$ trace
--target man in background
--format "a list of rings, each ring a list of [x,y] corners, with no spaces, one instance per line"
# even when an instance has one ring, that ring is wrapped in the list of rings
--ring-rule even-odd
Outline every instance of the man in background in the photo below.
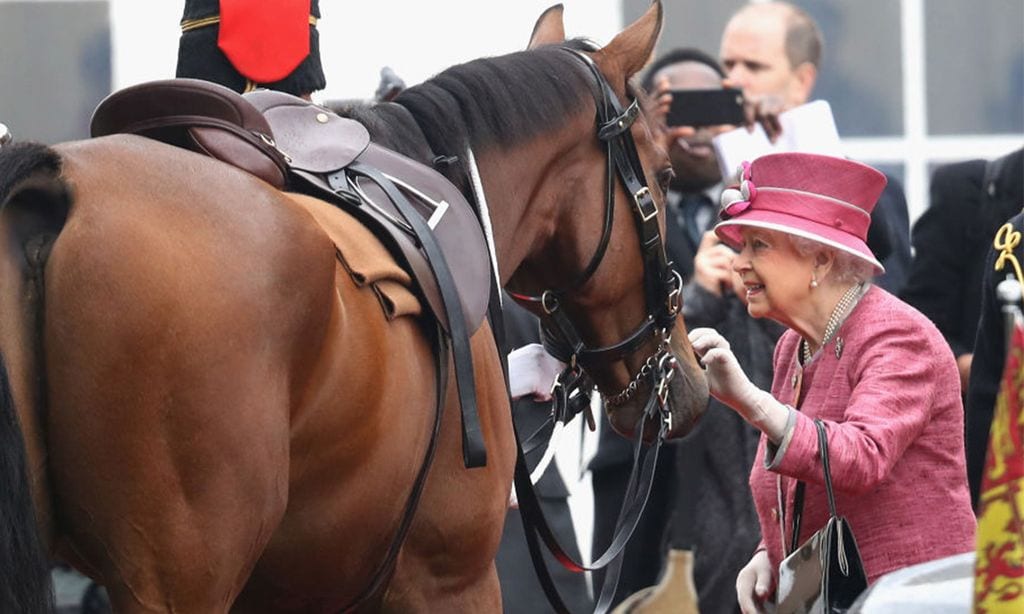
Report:
[[[1024,205],[1024,147],[994,160],[977,160],[947,165],[936,170],[932,179],[932,205],[915,226],[915,243],[918,247],[907,292],[909,301],[920,301],[919,309],[931,318],[950,343],[958,360],[965,397],[966,446],[968,481],[975,510],[979,509],[979,498],[996,398],[1002,377],[1006,351],[1004,318],[995,288],[1012,269],[1008,265],[999,273],[993,268],[1000,250],[994,248],[994,238],[1002,224],[1010,223],[1014,231],[1020,232],[1021,210]],[[1019,260],[1024,260],[1019,243],[1010,250]]]
[[[727,74],[727,85],[742,88],[749,105],[749,122],[762,122],[769,134],[779,130],[777,115],[808,102],[816,82],[823,52],[823,42],[819,27],[806,12],[787,2],[776,1],[744,5],[730,18],[723,32],[720,49],[720,60]],[[888,183],[873,212],[867,242],[887,271],[875,279],[875,283],[895,294],[901,290],[907,277],[911,258],[909,220],[906,201],[902,188],[893,177],[887,175]]]
[[[957,359],[962,390],[965,394],[970,376],[975,340],[980,317],[982,280],[985,275],[985,256],[992,245],[992,239],[999,227],[1020,210],[1024,202],[1024,147],[995,160],[969,160],[940,166],[932,174],[930,189],[930,206],[914,224],[912,235],[915,252],[907,280],[900,297],[930,318],[946,339]],[[972,493],[976,494],[977,482],[971,482]]]

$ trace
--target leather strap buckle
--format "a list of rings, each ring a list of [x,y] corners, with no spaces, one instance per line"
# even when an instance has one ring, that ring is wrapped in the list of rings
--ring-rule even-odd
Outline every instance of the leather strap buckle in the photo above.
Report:
[[[657,204],[655,203],[647,186],[643,186],[632,195],[635,202],[642,221],[647,222],[656,217],[658,210]]]

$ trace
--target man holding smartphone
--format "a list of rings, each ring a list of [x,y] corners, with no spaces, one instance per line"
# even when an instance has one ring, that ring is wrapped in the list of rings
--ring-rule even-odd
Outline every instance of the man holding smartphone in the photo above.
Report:
[[[675,174],[668,195],[669,227],[667,233],[668,255],[686,282],[693,282],[714,296],[719,296],[732,286],[732,250],[719,242],[710,229],[717,220],[717,201],[722,188],[722,178],[712,141],[714,137],[743,123],[743,100],[738,90],[723,89],[724,72],[711,57],[696,49],[679,49],[665,54],[650,67],[643,85],[656,103],[654,110],[655,122],[663,126],[663,145],[669,154]]]

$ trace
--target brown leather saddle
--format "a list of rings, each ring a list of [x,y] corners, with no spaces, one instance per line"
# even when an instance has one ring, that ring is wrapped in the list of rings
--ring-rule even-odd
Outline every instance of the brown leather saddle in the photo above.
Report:
[[[398,187],[431,228],[454,279],[469,332],[477,330],[486,312],[490,274],[486,245],[475,214],[460,191],[436,170],[371,142],[364,126],[298,97],[272,90],[260,90],[244,95],[214,83],[191,79],[171,79],[140,84],[115,92],[100,103],[93,115],[91,126],[92,137],[118,133],[135,133],[207,155],[250,173],[278,188],[297,191],[343,203],[377,235],[407,269],[429,306],[446,331],[450,329],[441,295],[423,250],[410,227],[382,187],[362,174],[343,172],[357,162],[376,169]],[[353,194],[362,202],[353,203]]]
[[[479,221],[461,192],[435,169],[371,142],[366,127],[303,99],[277,91],[261,90],[244,95],[214,83],[193,79],[174,79],[142,83],[111,94],[94,111],[90,130],[93,137],[119,133],[138,134],[216,158],[260,178],[278,189],[302,192],[333,203],[362,221],[388,248],[413,279],[415,287],[450,340],[463,413],[464,455],[467,466],[478,466],[487,462],[475,409],[476,405],[468,337],[479,328],[489,306],[491,271],[488,252]]]

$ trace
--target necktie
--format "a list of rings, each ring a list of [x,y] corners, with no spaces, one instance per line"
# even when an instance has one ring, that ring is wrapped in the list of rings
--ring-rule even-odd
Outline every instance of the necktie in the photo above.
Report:
[[[684,229],[693,243],[694,250],[699,246],[707,224],[710,218],[708,214],[712,205],[710,199],[703,193],[689,194],[683,198],[680,205]]]

